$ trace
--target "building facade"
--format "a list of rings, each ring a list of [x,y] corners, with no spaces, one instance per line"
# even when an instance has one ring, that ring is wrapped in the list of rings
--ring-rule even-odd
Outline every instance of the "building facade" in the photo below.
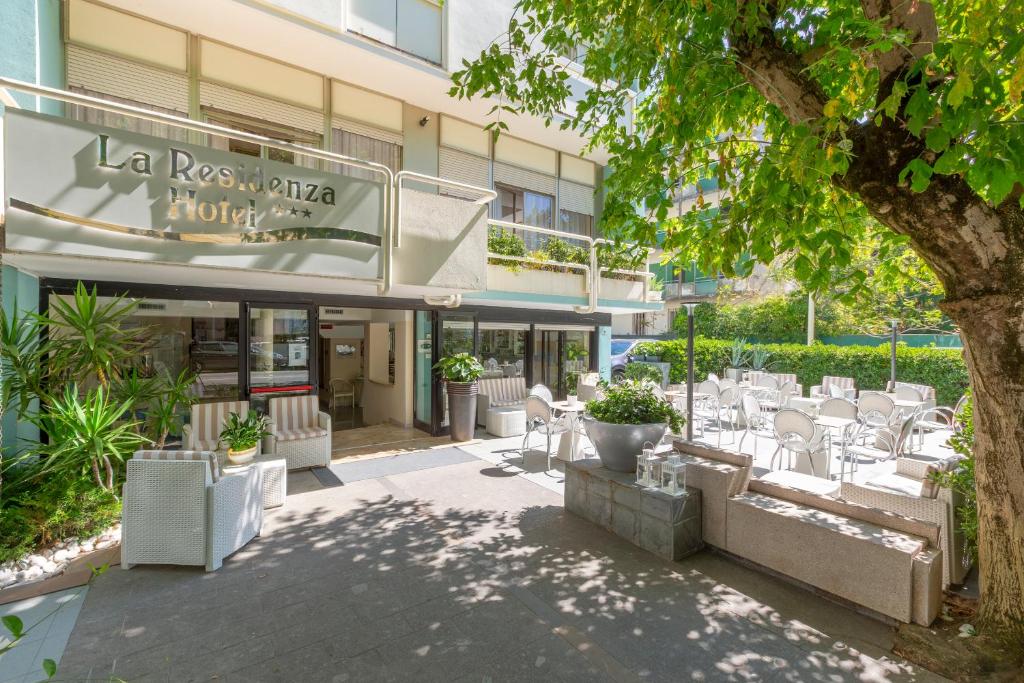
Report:
[[[261,406],[268,396],[318,392],[325,401],[338,381],[356,385],[352,424],[395,423],[441,434],[447,428],[443,395],[429,368],[443,355],[465,350],[478,356],[491,376],[511,376],[564,391],[578,371],[607,371],[612,315],[658,310],[662,302],[649,288],[649,274],[604,270],[596,257],[605,156],[580,157],[581,138],[527,117],[510,121],[510,132],[495,139],[485,129],[493,102],[450,99],[450,72],[497,38],[514,8],[512,0],[178,0],[9,0],[0,7],[0,27],[6,47],[0,55],[0,75],[4,80],[2,300],[5,310],[42,310],[82,281],[107,297],[125,295],[139,301],[133,321],[157,331],[144,363],[155,370],[195,370],[201,400],[245,399]],[[554,263],[543,251],[552,238],[580,247],[589,258]],[[490,233],[520,241],[527,256],[498,258],[490,250]],[[33,435],[6,417],[5,440]],[[573,85],[581,95],[589,86],[580,76]]]

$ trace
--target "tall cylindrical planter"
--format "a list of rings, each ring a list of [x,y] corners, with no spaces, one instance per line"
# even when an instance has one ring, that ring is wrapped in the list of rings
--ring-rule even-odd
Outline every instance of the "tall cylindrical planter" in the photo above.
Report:
[[[474,439],[477,413],[478,382],[455,382],[449,381],[446,383],[448,398],[448,406],[450,433],[453,441],[468,441]]]

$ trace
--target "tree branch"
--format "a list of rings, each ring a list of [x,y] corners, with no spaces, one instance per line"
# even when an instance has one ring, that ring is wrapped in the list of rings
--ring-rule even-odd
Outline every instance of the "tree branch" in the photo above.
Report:
[[[861,0],[861,5],[866,18],[873,21],[880,21],[888,31],[906,34],[906,43],[895,44],[888,52],[875,54],[875,64],[879,71],[879,101],[888,95],[894,82],[919,58],[931,52],[939,36],[933,6],[926,0]]]

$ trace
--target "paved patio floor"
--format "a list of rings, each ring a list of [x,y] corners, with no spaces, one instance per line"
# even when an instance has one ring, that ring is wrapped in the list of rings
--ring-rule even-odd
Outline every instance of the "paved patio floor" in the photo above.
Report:
[[[489,462],[475,461],[321,489],[309,473],[290,474],[287,507],[269,514],[262,536],[228,560],[220,571],[208,574],[200,568],[141,567],[109,570],[91,586],[59,667],[59,680],[106,679],[112,675],[127,681],[523,681],[938,680],[886,655],[892,633],[888,626],[708,552],[678,563],[666,563],[564,512],[559,494]]]

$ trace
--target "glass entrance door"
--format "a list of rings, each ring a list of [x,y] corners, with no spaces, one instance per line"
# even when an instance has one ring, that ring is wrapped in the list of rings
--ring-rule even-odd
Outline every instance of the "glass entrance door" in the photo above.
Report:
[[[311,330],[312,311],[310,307],[283,307],[252,304],[248,307],[248,390],[251,407],[266,412],[268,399],[274,396],[308,394],[313,390],[312,382],[314,357]]]
[[[435,364],[440,358],[462,353],[476,354],[476,320],[473,314],[437,312],[437,342],[435,346]],[[435,381],[435,406],[440,407],[433,414],[435,435],[446,433],[449,426],[447,395],[442,381]]]

